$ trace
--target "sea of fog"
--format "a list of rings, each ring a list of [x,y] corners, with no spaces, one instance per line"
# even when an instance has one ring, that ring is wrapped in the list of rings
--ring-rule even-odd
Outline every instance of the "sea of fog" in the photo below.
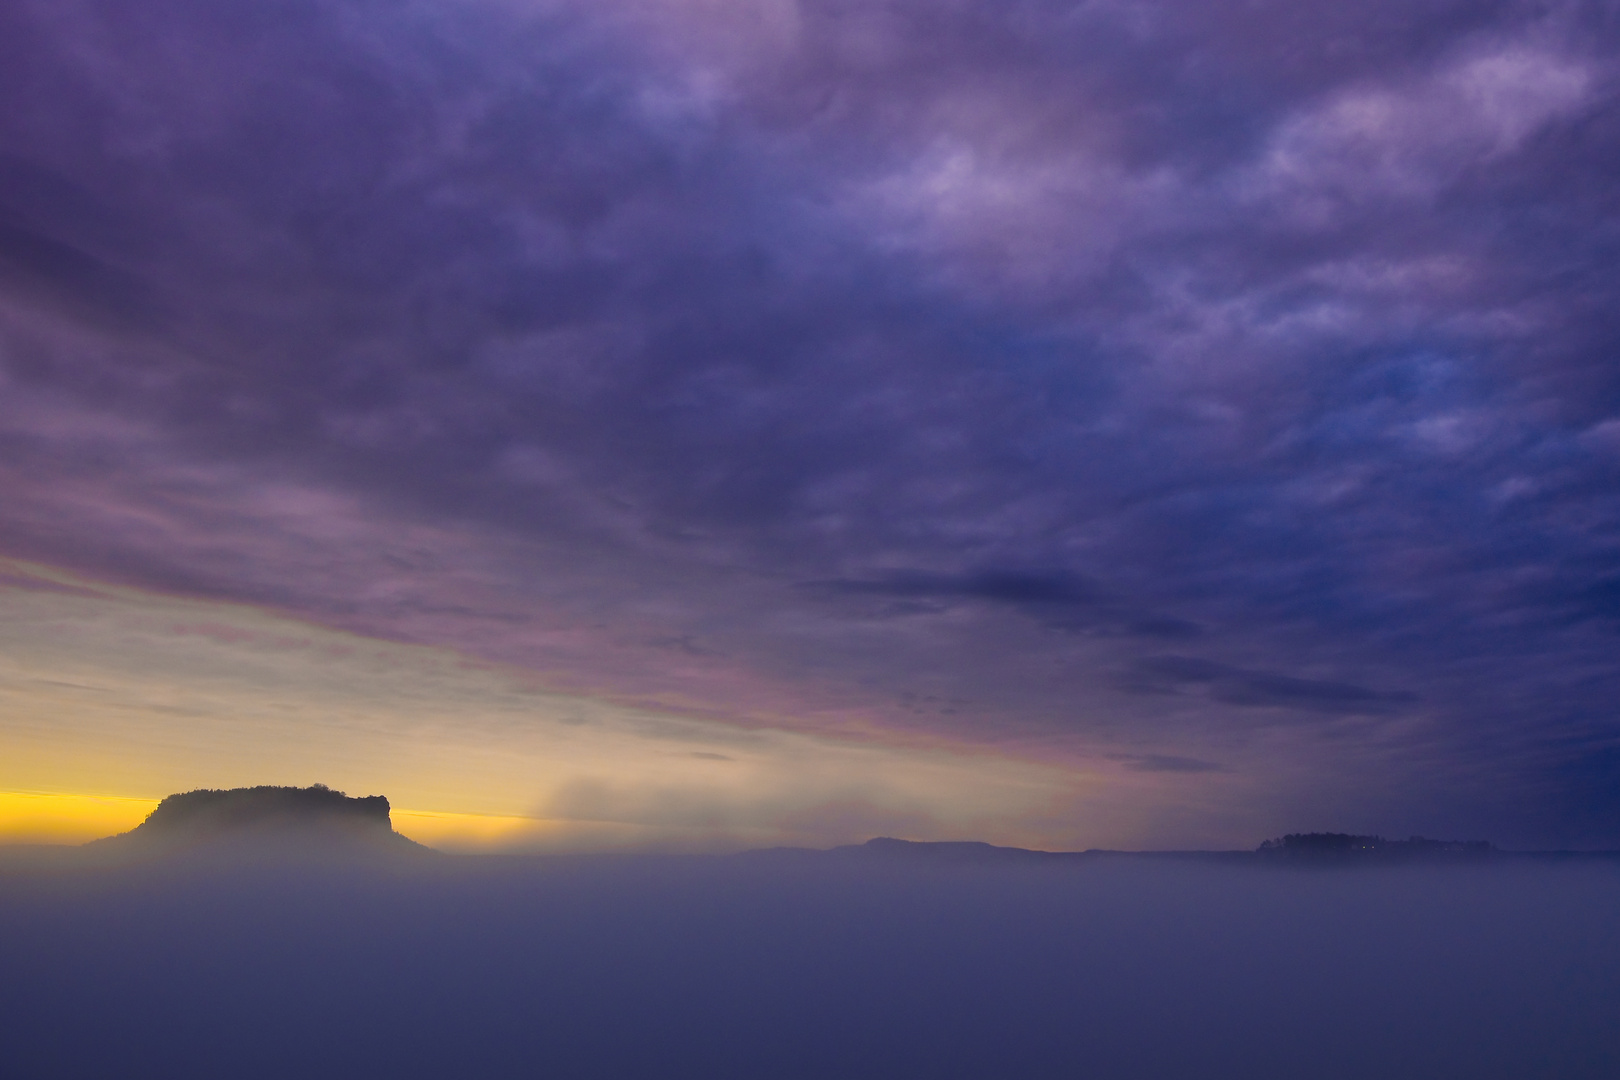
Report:
[[[518,859],[426,856],[353,864],[231,857],[96,866],[15,851],[0,860],[0,1077],[251,1077],[972,1078],[1605,1078],[1620,1076],[1620,865],[1610,862],[1299,869],[1126,857],[1055,866],[946,864],[791,855]]]

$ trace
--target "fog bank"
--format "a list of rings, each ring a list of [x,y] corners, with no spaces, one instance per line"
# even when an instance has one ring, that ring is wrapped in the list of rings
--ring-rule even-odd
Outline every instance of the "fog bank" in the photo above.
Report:
[[[0,861],[0,1073],[13,1076],[334,1076],[773,1077],[1610,1077],[1619,1069],[1620,867],[1611,862],[1311,870],[1130,858],[1049,867],[831,858],[789,853],[735,857],[424,858],[354,866],[238,857],[101,866],[39,853]]]

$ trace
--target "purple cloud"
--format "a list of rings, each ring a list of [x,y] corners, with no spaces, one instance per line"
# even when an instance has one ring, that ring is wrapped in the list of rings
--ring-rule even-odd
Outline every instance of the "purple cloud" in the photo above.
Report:
[[[306,0],[236,9],[172,0],[132,11],[98,2],[11,5],[0,22],[0,545],[9,553],[177,591],[258,601],[370,633],[451,644],[638,697],[676,695],[730,717],[844,717],[1001,744],[1038,740],[1162,773],[1211,759],[1255,781],[1298,767],[1377,797],[1392,831],[1523,821],[1526,837],[1613,843],[1620,548],[1620,288],[1614,196],[1620,27],[1602,4],[652,3],[398,6]]]

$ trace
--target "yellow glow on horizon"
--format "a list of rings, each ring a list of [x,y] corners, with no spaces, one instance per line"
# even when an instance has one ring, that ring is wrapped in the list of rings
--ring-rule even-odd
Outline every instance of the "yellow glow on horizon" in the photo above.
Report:
[[[395,831],[423,845],[448,852],[502,852],[588,850],[598,847],[643,846],[660,838],[658,828],[618,822],[598,822],[393,808],[390,817]],[[141,824],[159,803],[159,799],[92,794],[0,791],[0,844],[54,844],[77,845],[127,832]]]
[[[160,799],[56,792],[0,792],[0,844],[81,844],[127,832],[142,823],[158,804]],[[395,831],[429,847],[452,852],[487,852],[555,849],[558,845],[547,841],[577,823],[529,817],[393,808],[390,814]],[[579,847],[578,837],[563,847]]]
[[[0,843],[51,844],[78,844],[128,831],[139,825],[158,804],[159,799],[47,792],[0,792]]]
[[[0,558],[0,791],[171,793],[196,789],[322,783],[354,795],[388,795],[400,833],[451,850],[731,849],[782,844],[824,846],[891,834],[917,839],[975,839],[1042,847],[1108,842],[1112,836],[1080,832],[1083,806],[1114,795],[1097,775],[1060,764],[1017,759],[965,744],[902,745],[787,728],[744,725],[548,690],[533,672],[471,660],[451,649],[366,638],[246,605],[175,597],[92,581],[53,568]],[[88,839],[132,828],[156,800],[16,805],[10,834]]]

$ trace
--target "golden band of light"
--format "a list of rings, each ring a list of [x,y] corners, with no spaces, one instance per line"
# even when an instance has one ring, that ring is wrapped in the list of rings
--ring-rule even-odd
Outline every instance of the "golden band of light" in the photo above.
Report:
[[[0,792],[0,842],[78,842],[132,829],[164,794],[195,789],[322,782],[355,795],[387,794],[399,832],[433,846],[462,849],[559,850],[633,848],[728,849],[785,844],[822,846],[889,834],[921,839],[976,838],[1028,846],[1072,845],[1081,817],[1075,799],[1102,794],[1091,776],[1057,764],[1015,759],[974,747],[843,738],[814,729],[736,723],[547,689],[532,672],[473,661],[449,649],[376,640],[239,604],[171,597],[92,581],[34,564],[0,559]]]
[[[56,792],[0,792],[0,844],[78,844],[128,831],[138,826],[157,805],[159,799]],[[395,809],[392,813],[395,830],[422,844],[447,850],[495,850],[528,840],[545,831],[549,823],[529,817],[456,813],[430,810]]]

